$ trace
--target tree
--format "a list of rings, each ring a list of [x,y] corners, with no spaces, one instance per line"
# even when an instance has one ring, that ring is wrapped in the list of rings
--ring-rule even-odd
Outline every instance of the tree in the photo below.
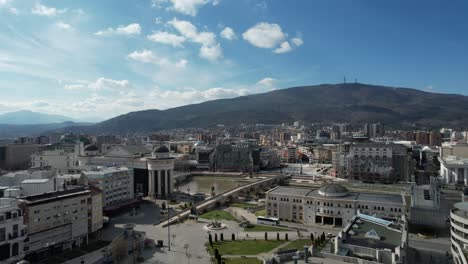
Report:
[[[213,235],[209,234],[209,242],[211,247],[213,247],[213,241],[212,236]]]
[[[326,236],[324,232],[322,234],[322,242],[325,242],[326,238]]]
[[[264,235],[266,241],[267,239],[268,241],[268,235],[266,231]]]
[[[235,235],[236,234],[232,233],[231,240],[234,241],[235,241]]]
[[[279,241],[280,240],[280,236],[278,232],[277,234],[277,240]]]
[[[215,235],[215,242],[218,242],[218,237],[216,232]]]
[[[221,254],[218,254],[217,261],[218,264],[222,264],[222,258]]]
[[[218,258],[219,252],[219,251],[216,247],[214,251],[215,258]]]
[[[285,240],[288,241],[288,233],[285,233]]]
[[[314,236],[312,232],[310,235],[311,242],[312,241],[313,243],[314,239]]]
[[[220,240],[223,241],[224,239],[223,233],[221,233],[220,236]]]

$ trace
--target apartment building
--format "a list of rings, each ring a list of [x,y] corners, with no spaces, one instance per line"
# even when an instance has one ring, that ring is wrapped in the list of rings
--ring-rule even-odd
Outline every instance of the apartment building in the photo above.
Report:
[[[90,231],[99,229],[99,216],[102,218],[102,202],[99,202],[100,193],[92,190],[88,187],[77,187],[77,188],[23,197],[19,199],[20,203],[20,207],[24,213],[24,223],[28,228],[28,233],[29,241],[25,243],[25,253],[33,259],[36,257],[42,257],[69,249],[87,242],[87,238]]]
[[[26,228],[23,224],[23,215],[21,210],[18,206],[17,200],[10,198],[0,198],[0,263],[13,263],[24,258],[24,241],[26,238]]]

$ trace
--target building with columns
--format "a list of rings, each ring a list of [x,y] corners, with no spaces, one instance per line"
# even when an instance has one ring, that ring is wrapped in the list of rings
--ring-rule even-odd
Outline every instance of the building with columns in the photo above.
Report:
[[[169,150],[166,146],[162,145],[155,148],[152,152],[151,158],[147,158],[148,178],[148,196],[155,197],[166,197],[170,196],[173,191],[174,180],[173,179],[174,164],[175,160],[172,156],[171,158]]]
[[[440,167],[440,176],[446,184],[458,184],[468,186],[468,159],[464,158],[460,158],[455,156],[449,156],[445,158],[439,157]]]

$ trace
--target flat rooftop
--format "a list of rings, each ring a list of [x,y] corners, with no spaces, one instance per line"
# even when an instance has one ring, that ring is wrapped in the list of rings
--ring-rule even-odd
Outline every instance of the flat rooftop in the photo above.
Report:
[[[50,180],[48,179],[26,179],[21,182],[21,184],[35,184],[46,183]]]
[[[50,192],[41,194],[22,197],[19,199],[26,203],[31,204],[35,204],[46,203],[54,200],[58,200],[87,194],[91,192],[89,188],[83,187],[79,187],[75,188],[61,191]]]
[[[402,204],[403,204],[403,198],[401,195],[383,194],[362,193],[361,193],[358,193],[357,200],[360,201],[373,201],[383,203]]]
[[[356,218],[351,227],[347,232],[347,237],[344,243],[359,246],[376,249],[391,249],[393,253],[395,248],[401,245],[402,237],[402,232],[384,225],[379,224],[368,221],[360,218]],[[365,235],[369,232],[372,233],[379,237],[381,239],[372,238]]]
[[[286,186],[280,186],[274,189],[269,192],[271,194],[284,195],[303,196],[307,196],[307,194],[313,191],[307,188],[288,187]]]

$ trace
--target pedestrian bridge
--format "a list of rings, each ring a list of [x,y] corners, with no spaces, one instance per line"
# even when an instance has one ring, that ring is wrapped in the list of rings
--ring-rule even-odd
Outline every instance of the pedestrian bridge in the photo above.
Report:
[[[253,193],[259,190],[261,191],[265,191],[276,185],[283,179],[287,178],[288,176],[280,174],[262,174],[262,178],[254,182],[241,186],[235,188],[210,198],[197,204],[196,207],[198,213],[200,214],[213,207],[217,207],[224,204],[228,203],[232,201],[239,196],[243,196],[249,193]],[[168,219],[164,219],[155,226],[165,227],[169,224],[182,220],[188,217],[190,213],[190,208],[176,214]]]

